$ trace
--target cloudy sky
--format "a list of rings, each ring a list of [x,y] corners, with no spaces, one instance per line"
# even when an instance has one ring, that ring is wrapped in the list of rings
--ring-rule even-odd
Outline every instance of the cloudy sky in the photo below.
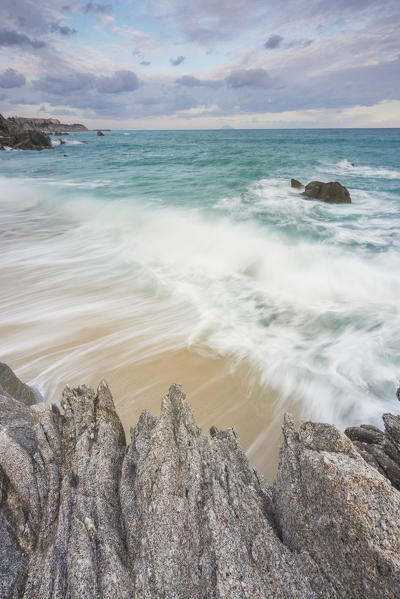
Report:
[[[400,0],[153,0],[92,2],[75,0],[0,0],[0,112],[9,116],[53,116],[67,122],[82,122],[91,127],[158,129],[305,127],[400,127]]]

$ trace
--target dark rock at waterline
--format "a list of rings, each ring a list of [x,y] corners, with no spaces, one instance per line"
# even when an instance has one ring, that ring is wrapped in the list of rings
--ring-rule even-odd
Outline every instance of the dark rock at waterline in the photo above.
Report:
[[[29,130],[25,131],[21,131],[17,132],[10,137],[11,141],[10,145],[15,149],[30,150],[34,150],[51,149],[52,147],[51,141],[49,136],[37,130]]]
[[[346,187],[345,187],[338,182],[331,182],[325,183],[317,181],[312,181],[306,185],[305,189],[302,195],[325,202],[336,203],[351,203],[351,199],[350,194]]]
[[[103,132],[99,130],[98,132],[97,130],[97,136],[104,136],[104,133]]]
[[[159,418],[144,411],[134,429],[128,446],[108,388],[103,381],[96,392],[86,386],[64,390],[60,409],[43,404],[32,408],[8,393],[0,394],[0,598],[51,599],[70,597],[109,599],[159,599],[191,599],[210,598],[248,599],[274,597],[284,599],[398,599],[400,584],[400,494],[385,476],[365,461],[349,438],[329,424],[305,422],[297,431],[290,416],[285,418],[278,473],[273,487],[266,485],[256,471],[250,468],[234,429],[219,431],[213,426],[208,437],[201,433],[181,387],[173,385],[163,399]]]
[[[304,185],[299,181],[295,179],[291,179],[291,186],[292,188],[303,189],[304,187]]]
[[[6,145],[16,149],[27,150],[34,150],[51,149],[52,146],[50,138],[47,134],[43,133],[37,129],[33,129],[29,130],[21,128],[0,115],[0,141],[1,145]]]
[[[68,157],[68,155],[66,154],[62,155],[65,157]]]
[[[66,144],[65,140],[59,139],[60,145],[65,145]]]
[[[5,151],[5,149],[1,144],[0,147],[0,151]]]

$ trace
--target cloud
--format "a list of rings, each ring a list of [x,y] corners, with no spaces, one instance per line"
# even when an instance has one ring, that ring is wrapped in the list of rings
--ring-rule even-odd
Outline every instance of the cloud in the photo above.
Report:
[[[109,76],[104,76],[98,77],[97,90],[104,93],[117,93],[136,90],[139,86],[139,80],[137,76],[133,71],[127,70],[120,70]]]
[[[175,80],[175,84],[186,87],[198,87],[202,86],[211,87],[218,87],[222,85],[222,81],[214,80],[201,80],[196,77],[188,75],[185,75]]]
[[[88,3],[84,5],[83,10],[86,13],[95,12],[93,13],[102,14],[113,11],[112,10],[112,5],[110,4],[94,3],[96,2],[89,1]]]
[[[65,25],[59,25],[58,23],[54,23],[50,25],[50,31],[54,33],[59,33],[64,36],[69,36],[74,34],[78,32],[75,28],[71,28]]]
[[[26,82],[25,76],[17,72],[11,68],[7,68],[4,72],[0,74],[0,88],[13,88],[22,87]]]
[[[0,46],[29,46],[34,49],[39,49],[45,47],[46,45],[45,41],[34,40],[29,37],[25,34],[12,30],[2,28],[0,31]]]
[[[47,75],[41,79],[34,81],[34,89],[56,95],[66,95],[84,91],[92,88],[96,80],[95,76],[89,73],[85,73],[73,71],[58,75]]]
[[[267,49],[274,49],[280,46],[283,40],[282,36],[278,34],[272,34],[265,43],[264,46]]]
[[[175,98],[174,106],[175,110],[179,111],[182,110],[188,110],[197,106],[198,103],[195,98],[189,95],[177,95]]]
[[[149,61],[144,60],[140,62],[140,65],[145,66],[150,66],[151,64],[151,62]]]
[[[232,88],[237,88],[249,86],[260,88],[270,87],[272,85],[272,81],[267,71],[261,67],[256,69],[240,69],[232,71],[229,76],[225,79],[228,86]]]
[[[172,58],[170,58],[170,64],[173,66],[177,66],[181,64],[185,59],[185,57],[181,55],[174,59]]]
[[[177,79],[176,82],[179,85],[188,87],[192,87],[201,86],[202,84],[201,80],[193,76],[186,75]]]

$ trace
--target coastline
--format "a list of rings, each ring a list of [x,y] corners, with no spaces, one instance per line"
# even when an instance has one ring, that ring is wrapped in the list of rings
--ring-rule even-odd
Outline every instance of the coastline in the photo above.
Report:
[[[60,408],[32,404],[32,394],[3,363],[0,369],[0,486],[3,492],[0,507],[0,595],[6,599],[52,599],[70,596],[123,599],[141,598],[192,599],[198,598],[263,599],[270,596],[285,599],[361,599],[397,599],[400,582],[400,483],[395,468],[400,472],[400,416],[384,415],[385,432],[367,426],[351,430],[348,437],[329,424],[304,422],[297,428],[291,416],[285,416],[278,471],[271,486],[248,464],[235,429],[221,431],[212,426],[209,437],[201,433],[181,385],[173,384],[163,398],[158,418],[145,410],[134,427],[127,445],[108,384],[102,380],[96,391],[86,386],[64,389]],[[377,451],[386,456],[387,471],[372,460]],[[397,452],[397,462],[386,452]]]

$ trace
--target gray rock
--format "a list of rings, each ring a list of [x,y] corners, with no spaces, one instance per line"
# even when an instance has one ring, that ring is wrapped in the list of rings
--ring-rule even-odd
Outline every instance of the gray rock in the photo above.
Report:
[[[345,434],[351,439],[364,459],[387,477],[396,488],[400,491],[400,416],[395,416],[391,414],[384,414],[383,419],[385,428],[384,432],[372,426],[364,425],[357,427],[351,427],[345,430]]]
[[[318,596],[363,599],[393,598],[398,597],[400,588],[400,493],[393,488],[388,480],[365,462],[347,437],[332,426],[313,423],[303,423],[297,433],[290,417],[286,417],[284,427],[284,443],[281,449],[280,462],[273,492],[275,514],[283,542],[294,552],[302,556],[309,569],[309,577]],[[319,575],[313,579],[313,572]]]
[[[400,586],[400,494],[383,475],[366,462],[350,439],[329,424],[304,423],[297,432],[290,417],[286,418],[278,473],[273,488],[266,485],[256,471],[250,468],[234,429],[219,432],[214,426],[207,437],[200,432],[181,386],[173,385],[163,400],[159,418],[144,411],[134,429],[128,446],[108,388],[103,380],[96,391],[84,386],[64,391],[60,409],[42,404],[31,407],[6,392],[0,398],[0,598],[53,599],[69,598],[144,599],[234,599],[278,597],[284,599],[367,598],[398,598]],[[388,434],[395,451],[398,439],[397,421],[385,415],[386,432],[366,429],[367,433],[353,434],[377,447]]]
[[[345,187],[338,182],[331,182],[325,183],[317,181],[312,181],[306,185],[303,195],[310,198],[331,203],[351,203],[351,199],[350,194],[346,187]]]
[[[100,130],[97,131],[97,136],[104,136],[104,133]]]
[[[33,390],[27,385],[21,382],[8,365],[0,362],[0,392],[6,393],[15,399],[27,405],[32,405],[36,403],[35,394]]]

